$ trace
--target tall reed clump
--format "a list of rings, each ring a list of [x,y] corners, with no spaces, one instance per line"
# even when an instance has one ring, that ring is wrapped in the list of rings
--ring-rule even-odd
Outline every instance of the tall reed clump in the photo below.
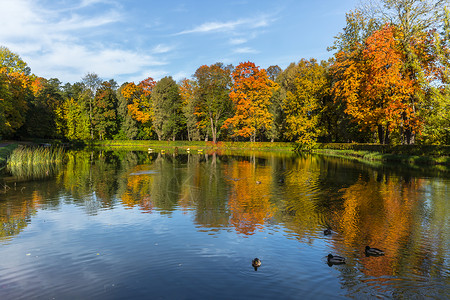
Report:
[[[7,161],[7,168],[14,176],[23,177],[35,177],[33,178],[45,177],[53,173],[62,165],[65,155],[64,149],[60,147],[19,147],[13,150]]]

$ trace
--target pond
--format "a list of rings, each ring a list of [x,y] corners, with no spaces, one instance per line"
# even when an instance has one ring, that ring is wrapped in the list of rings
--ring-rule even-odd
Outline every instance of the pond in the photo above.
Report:
[[[42,172],[5,173],[0,180],[0,299],[301,299],[389,298],[402,299],[445,299],[450,293],[450,180],[448,173],[390,167],[374,167],[344,159],[321,156],[274,153],[243,153],[239,154],[197,153],[184,154],[135,152],[74,151],[67,153],[67,164]],[[326,256],[330,254],[346,257],[346,264],[328,265]],[[384,250],[385,256],[365,256],[364,249],[367,245]],[[251,260],[260,258],[261,266],[255,270]],[[323,234],[326,228],[331,228],[331,234]]]

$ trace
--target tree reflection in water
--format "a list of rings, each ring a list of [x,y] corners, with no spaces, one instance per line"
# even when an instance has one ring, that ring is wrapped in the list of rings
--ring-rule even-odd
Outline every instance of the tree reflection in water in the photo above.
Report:
[[[94,215],[103,210],[121,207],[166,215],[179,211],[193,216],[192,220],[198,231],[219,234],[221,230],[233,230],[242,237],[251,236],[275,226],[282,227],[287,236],[309,244],[321,239],[326,242],[330,252],[347,257],[347,264],[341,275],[341,281],[351,296],[360,295],[361,284],[372,286],[380,292],[390,291],[389,295],[394,296],[396,288],[406,293],[399,283],[399,279],[422,283],[429,278],[442,278],[448,285],[449,259],[449,181],[441,177],[426,177],[403,170],[398,171],[377,169],[340,159],[309,155],[299,156],[276,154],[249,154],[238,156],[210,154],[190,154],[184,155],[138,152],[67,152],[67,163],[54,177],[25,182],[13,177],[3,177],[3,186],[7,186],[0,195],[0,216],[1,228],[0,239],[8,240],[17,235],[29,224],[32,217],[39,209],[51,208],[56,209],[68,201],[84,209],[87,214]],[[384,257],[366,257],[363,249],[368,245],[385,250]],[[323,230],[330,226],[334,234],[324,237]],[[413,287],[409,293],[418,292]]]

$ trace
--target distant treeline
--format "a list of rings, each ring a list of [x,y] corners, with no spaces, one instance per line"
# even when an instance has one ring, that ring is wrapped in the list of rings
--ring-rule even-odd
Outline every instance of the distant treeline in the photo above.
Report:
[[[113,80],[104,81],[96,73],[88,73],[80,82],[63,84],[56,78],[47,79],[36,76],[19,56],[5,47],[0,47],[0,133],[3,138],[25,138],[30,137],[72,140],[152,140],[267,141],[297,141],[301,148],[309,148],[318,142],[358,142],[388,144],[450,144],[450,18],[445,1],[432,1],[380,0],[377,6],[366,5],[347,14],[347,24],[330,49],[335,53],[329,60],[319,62],[315,59],[300,59],[298,63],[292,63],[284,70],[277,65],[263,69],[250,62],[243,62],[236,66],[219,63],[200,66],[191,78],[176,82],[169,76],[156,81],[149,77],[138,83],[125,83],[120,86]]]

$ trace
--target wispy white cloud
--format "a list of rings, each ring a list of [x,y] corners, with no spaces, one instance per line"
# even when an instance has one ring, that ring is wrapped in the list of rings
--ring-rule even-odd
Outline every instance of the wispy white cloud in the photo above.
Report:
[[[235,45],[243,44],[247,42],[247,39],[245,38],[233,38],[229,40],[230,44]]]
[[[239,21],[221,22],[210,22],[204,23],[189,30],[185,30],[178,33],[178,35],[194,33],[205,33],[209,32],[226,31],[233,30],[239,25],[243,24],[245,22],[242,20],[237,20]]]
[[[260,52],[252,48],[248,47],[242,47],[240,48],[234,49],[234,53],[244,54],[248,53],[246,54],[250,53],[255,54]]]
[[[169,52],[173,50],[175,48],[172,46],[161,44],[159,44],[153,48],[152,51],[153,54],[160,54]]]
[[[99,27],[105,25],[121,21],[121,15],[116,11],[112,10],[106,14],[91,18],[92,17],[87,17],[74,14],[68,19],[62,20],[54,24],[56,31],[63,32],[65,31],[76,30]]]
[[[240,19],[232,21],[224,22],[207,22],[197,26],[191,29],[184,30],[176,34],[177,35],[189,34],[198,33],[223,32],[228,32],[237,30],[239,28],[256,29],[254,28],[264,27],[268,26],[273,20],[268,17],[263,15],[256,17],[252,18]]]

